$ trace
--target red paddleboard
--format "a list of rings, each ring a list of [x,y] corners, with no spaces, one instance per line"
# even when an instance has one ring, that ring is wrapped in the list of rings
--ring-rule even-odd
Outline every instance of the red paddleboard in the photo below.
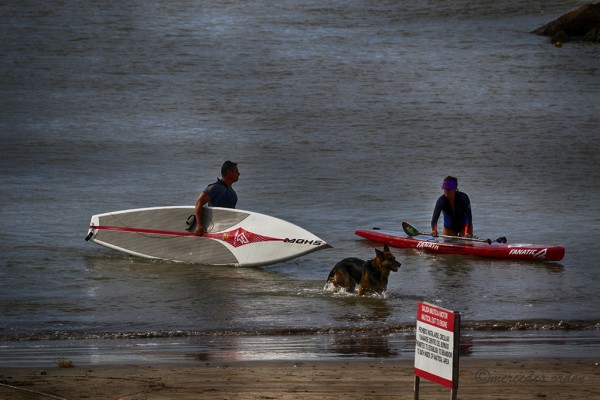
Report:
[[[472,255],[486,257],[508,259],[517,259],[543,261],[559,261],[564,257],[565,251],[564,247],[519,243],[500,243],[494,242],[490,244],[481,242],[474,242],[457,239],[444,239],[425,235],[409,236],[403,232],[372,229],[368,230],[356,230],[355,234],[372,241],[400,248],[412,248],[434,253],[445,254]]]

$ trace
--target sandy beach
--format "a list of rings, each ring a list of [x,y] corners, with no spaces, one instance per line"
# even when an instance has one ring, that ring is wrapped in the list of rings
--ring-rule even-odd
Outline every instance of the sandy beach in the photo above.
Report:
[[[120,399],[124,400],[195,399],[313,399],[318,400],[348,398],[375,399],[384,398],[413,399],[413,360],[353,360],[341,361],[286,361],[210,362],[146,365],[120,365],[61,368],[54,366],[47,368],[0,368],[0,398],[7,400],[68,399]],[[543,358],[532,360],[504,359],[461,359],[458,399],[589,399],[600,398],[600,358],[570,359]],[[420,399],[450,398],[450,390],[421,379]]]

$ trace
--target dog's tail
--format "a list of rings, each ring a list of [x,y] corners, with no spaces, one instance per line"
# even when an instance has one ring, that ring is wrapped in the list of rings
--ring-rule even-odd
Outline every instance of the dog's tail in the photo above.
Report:
[[[326,282],[328,282],[334,277],[335,273],[335,268],[332,268],[332,269],[329,274]]]

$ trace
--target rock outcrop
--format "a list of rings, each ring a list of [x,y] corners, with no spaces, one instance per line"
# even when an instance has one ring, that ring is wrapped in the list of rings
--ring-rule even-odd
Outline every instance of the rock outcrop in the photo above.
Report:
[[[600,3],[595,4],[586,4],[531,32],[540,35],[549,36],[555,45],[559,46],[564,42],[571,40],[580,40],[585,41],[600,42]]]

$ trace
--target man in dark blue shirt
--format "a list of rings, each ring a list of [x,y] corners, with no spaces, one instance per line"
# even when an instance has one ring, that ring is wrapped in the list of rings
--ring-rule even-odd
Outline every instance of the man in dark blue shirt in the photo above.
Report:
[[[449,176],[444,179],[442,186],[444,194],[438,198],[434,210],[431,222],[432,231],[431,235],[437,238],[438,234],[437,224],[441,213],[444,215],[444,222],[443,235],[454,236],[473,237],[473,228],[470,199],[466,193],[457,190],[458,181],[456,177]]]
[[[238,181],[240,174],[236,163],[229,161],[225,161],[221,168],[221,179],[217,178],[215,182],[208,185],[201,193],[196,202],[195,208],[196,224],[195,234],[202,237],[206,231],[203,225],[203,208],[206,203],[212,207],[216,207],[235,208],[238,199],[235,191],[232,187],[233,183]]]

